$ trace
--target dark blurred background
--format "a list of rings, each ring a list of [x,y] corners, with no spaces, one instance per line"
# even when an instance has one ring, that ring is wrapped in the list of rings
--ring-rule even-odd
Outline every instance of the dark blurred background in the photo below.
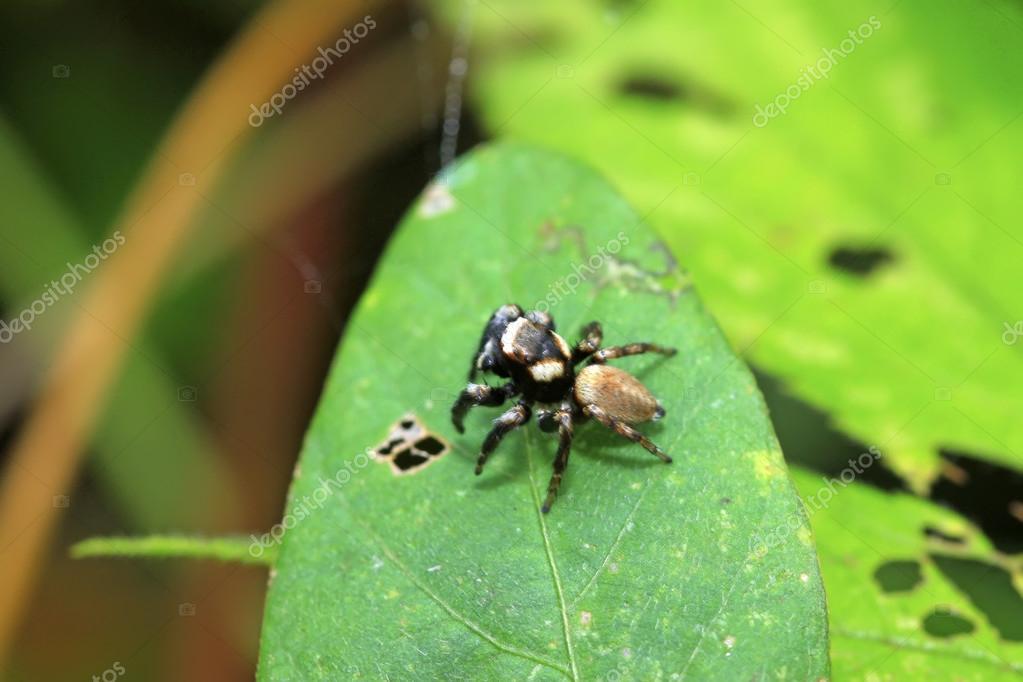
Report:
[[[266,570],[181,562],[73,561],[67,557],[70,544],[91,535],[173,531],[213,534],[263,531],[279,519],[298,448],[339,334],[390,232],[413,197],[439,167],[441,96],[451,42],[410,2],[372,8],[378,25],[360,45],[287,106],[291,131],[271,123],[260,127],[248,153],[279,159],[263,178],[253,179],[240,170],[210,193],[183,255],[165,282],[140,335],[126,343],[125,375],[118,380],[71,489],[53,494],[59,525],[38,564],[4,679],[31,680],[93,679],[121,662],[135,679],[251,679],[254,671]],[[62,271],[106,237],[164,133],[208,68],[258,10],[247,2],[13,2],[0,8],[0,173],[4,207],[0,312],[8,320]],[[57,305],[23,343],[1,347],[4,457],[32,406],[49,357],[76,305]],[[259,198],[284,206],[267,224],[256,224],[246,207]],[[322,158],[285,160],[295,138],[326,147]],[[398,89],[416,106],[376,116]],[[311,61],[281,38],[277,57],[298,65]],[[477,139],[467,118],[460,137],[463,146]],[[289,182],[305,176],[311,187],[296,191]],[[19,541],[4,537],[5,554]]]

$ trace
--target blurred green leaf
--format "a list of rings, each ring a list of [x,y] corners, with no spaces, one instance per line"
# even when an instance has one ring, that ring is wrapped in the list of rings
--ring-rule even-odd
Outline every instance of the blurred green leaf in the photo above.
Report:
[[[259,674],[261,679],[336,679],[358,677],[500,679],[653,679],[677,671],[696,679],[748,679],[763,673],[813,680],[828,675],[825,606],[809,529],[802,521],[784,531],[766,555],[752,542],[757,533],[792,518],[803,519],[759,393],[747,368],[730,352],[714,322],[639,218],[606,182],[575,162],[515,144],[477,150],[425,193],[395,235],[352,320],[306,440],[282,525],[286,529],[266,605]],[[584,322],[602,320],[608,345],[646,338],[679,347],[675,359],[623,359],[664,403],[668,417],[645,430],[676,459],[670,467],[594,424],[580,426],[560,497],[549,515],[540,513],[556,442],[531,425],[507,436],[479,479],[473,476],[474,455],[498,410],[482,408],[471,413],[465,436],[456,436],[448,413],[491,310],[510,300],[532,309],[544,301],[571,342]],[[455,449],[411,475],[398,475],[370,453],[409,411]],[[687,380],[709,386],[697,401],[682,392]]]
[[[237,503],[231,481],[216,459],[216,449],[185,404],[178,401],[179,390],[162,367],[161,354],[142,342],[135,342],[126,354],[125,368],[93,437],[95,456],[91,463],[101,483],[139,528],[201,529],[213,504],[181,505],[182,499],[216,500],[227,507]],[[0,293],[10,305],[9,315],[16,315],[42,296],[53,281],[92,252],[92,246],[72,211],[64,203],[7,121],[0,119],[0,240],[5,243],[3,266],[0,270]],[[72,292],[39,316],[40,325],[22,333],[6,350],[11,353],[29,352],[27,367],[42,366],[68,314],[78,304]],[[8,380],[3,402],[26,399],[33,387]]]
[[[1023,13],[1018,3],[888,3],[889,9],[863,3],[815,4],[785,0],[765,2],[530,2],[493,0],[478,6],[473,86],[490,132],[567,149],[606,172],[687,265],[735,346],[802,398],[828,411],[843,430],[886,451],[886,463],[923,491],[939,472],[939,447],[953,447],[1019,470],[1023,467],[1023,393],[1003,388],[1023,384],[1023,346],[1014,330],[1019,319],[1019,265],[1023,252],[1023,195],[1016,186],[1023,131],[1018,75],[1023,69],[1023,52],[1018,49]],[[786,114],[754,120],[754,113],[788,91]],[[827,55],[835,59],[826,78],[807,75]]]
[[[112,557],[164,559],[173,558],[208,559],[225,562],[264,565],[271,565],[274,559],[276,547],[263,548],[263,551],[252,551],[254,540],[246,538],[207,538],[177,535],[155,535],[143,537],[101,537],[84,540],[73,545],[70,551],[72,558],[108,558]]]
[[[1009,558],[997,553],[981,532],[956,514],[906,494],[889,494],[858,483],[845,484],[794,468],[794,479],[809,508],[829,602],[832,663],[836,680],[921,679],[952,679],[962,681],[1018,679],[1023,675],[1023,599],[1011,581],[1023,586],[1019,558]],[[930,540],[924,530],[931,529],[949,540]]]

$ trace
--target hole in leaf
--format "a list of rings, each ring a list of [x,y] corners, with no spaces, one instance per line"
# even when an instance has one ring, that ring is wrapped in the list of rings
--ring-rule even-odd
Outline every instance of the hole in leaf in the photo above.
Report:
[[[390,428],[387,440],[375,449],[378,457],[382,462],[390,462],[392,472],[397,475],[414,473],[420,469],[448,452],[450,447],[441,437],[429,432],[425,426],[414,413],[410,412],[403,416],[395,423]]]
[[[1001,567],[977,560],[941,555],[930,555],[936,566],[970,601],[978,610],[982,611],[992,627],[996,629],[1002,638],[1009,641],[1023,641],[1023,620],[1020,616],[1023,611],[1023,598],[1015,588],[1009,573]]]
[[[377,448],[376,453],[381,457],[387,457],[392,454],[395,447],[406,441],[400,438],[393,438],[385,445]]]
[[[946,609],[939,608],[927,615],[922,621],[924,629],[927,633],[935,637],[946,638],[969,633],[974,631],[975,627],[969,620]]]
[[[868,247],[862,248],[842,246],[834,248],[829,257],[829,264],[833,267],[859,277],[865,277],[871,274],[879,268],[896,260],[893,253],[889,249]]]
[[[437,455],[441,453],[445,450],[445,445],[437,439],[431,436],[424,437],[415,443],[415,448],[430,455]]]
[[[917,561],[907,560],[905,561],[890,561],[881,565],[875,570],[874,577],[884,593],[905,592],[911,591],[923,581],[920,565]]]
[[[620,91],[625,94],[634,95],[657,100],[671,100],[680,98],[683,93],[682,89],[676,84],[668,80],[654,76],[646,76],[641,75],[628,78],[620,85]]]
[[[792,395],[777,378],[764,373],[753,367],[754,376],[763,394],[774,423],[776,432],[787,460],[817,471],[829,479],[841,479],[843,470],[859,471],[855,478],[855,483],[871,485],[882,490],[909,492],[905,482],[885,466],[883,460],[875,460],[867,466],[860,466],[860,456],[871,453],[869,445],[859,442],[836,430],[826,413]],[[839,490],[842,485],[836,484],[834,489]],[[869,462],[865,456],[862,462]]]
[[[1011,554],[1023,551],[1023,521],[1017,513],[1023,503],[1023,475],[1005,467],[992,464],[968,453],[942,448],[939,452],[945,460],[945,471],[932,488],[931,496],[933,500],[950,506],[961,515],[977,524],[1000,552]]]
[[[686,101],[694,106],[719,115],[727,114],[734,110],[732,103],[711,89],[692,81],[681,81],[658,74],[648,73],[634,73],[622,79],[617,88],[622,95],[642,98],[649,101],[664,102]]]
[[[961,536],[949,534],[931,526],[926,526],[924,529],[924,533],[926,537],[936,539],[946,543],[962,545],[966,543],[966,539]]]
[[[396,453],[392,460],[393,464],[402,472],[409,472],[409,470],[417,468],[428,462],[430,458],[415,452],[409,448],[405,448]]]

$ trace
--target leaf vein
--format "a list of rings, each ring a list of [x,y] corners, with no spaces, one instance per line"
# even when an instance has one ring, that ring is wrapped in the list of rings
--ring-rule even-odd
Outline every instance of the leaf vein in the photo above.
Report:
[[[888,645],[896,649],[913,650],[983,663],[1003,669],[1023,674],[1023,664],[1012,662],[987,652],[970,649],[955,649],[934,643],[916,641],[907,638],[890,636],[871,632],[836,628],[832,628],[831,633],[836,636]]]
[[[534,472],[533,459],[532,454],[534,450],[528,430],[526,434],[527,458],[531,492],[537,514],[545,551],[551,571],[562,620],[566,648],[573,681],[578,681],[580,678],[572,641],[568,614],[559,572],[553,552],[545,516],[541,510],[541,505],[537,488],[537,482]]]
[[[582,589],[572,601],[570,606],[574,608],[588,591],[609,562],[612,555],[617,548],[625,534],[631,522],[652,484],[647,483],[638,497],[634,506],[627,516],[621,528],[611,546],[608,550],[603,560]]]
[[[479,625],[457,611],[412,572],[370,526],[356,516],[350,504],[345,499],[344,504],[353,520],[364,529],[368,536],[372,538],[384,555],[419,589],[453,618],[475,634],[503,652],[538,663],[567,675],[570,671],[555,662],[533,653],[503,642],[485,630]]]

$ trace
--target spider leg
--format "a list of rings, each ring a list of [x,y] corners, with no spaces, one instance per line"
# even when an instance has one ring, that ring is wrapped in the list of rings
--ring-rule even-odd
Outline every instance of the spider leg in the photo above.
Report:
[[[509,382],[503,386],[497,387],[491,387],[487,385],[470,383],[460,394],[453,405],[451,411],[452,422],[459,433],[464,433],[464,419],[468,411],[474,406],[499,406],[518,392],[513,383]]]
[[[667,463],[672,463],[672,458],[665,453],[656,445],[645,436],[626,423],[610,416],[600,408],[595,405],[585,405],[581,408],[584,414],[593,418],[619,435],[639,444],[651,453]]]
[[[621,346],[612,346],[595,351],[592,355],[591,359],[591,363],[603,363],[609,360],[634,355],[649,353],[658,353],[669,357],[675,355],[677,351],[673,348],[663,347],[655,344],[642,342],[643,343],[632,343]]]
[[[553,463],[553,473],[549,483],[546,499],[541,509],[542,513],[548,513],[556,498],[562,481],[563,474],[567,466],[573,435],[573,424],[571,406],[564,405],[555,413],[554,418],[558,425],[559,435],[559,447]]]
[[[484,465],[492,452],[496,449],[503,437],[510,431],[526,423],[531,416],[531,408],[526,401],[520,400],[516,405],[494,420],[494,426],[485,439],[481,449],[475,470],[476,475],[480,475]]]
[[[593,321],[586,325],[582,330],[582,337],[572,350],[572,360],[573,364],[577,364],[589,357],[600,348],[602,342],[603,336],[602,328],[599,322]]]

